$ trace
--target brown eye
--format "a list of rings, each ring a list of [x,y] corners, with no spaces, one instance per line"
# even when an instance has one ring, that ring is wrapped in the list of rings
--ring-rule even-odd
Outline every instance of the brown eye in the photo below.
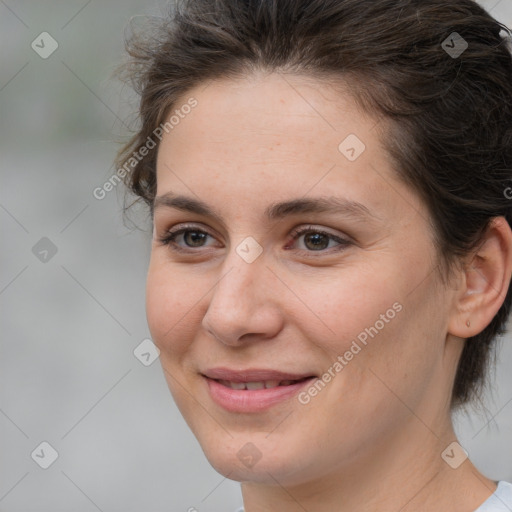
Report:
[[[191,226],[193,227],[183,227],[173,230],[168,231],[165,236],[159,239],[162,244],[168,246],[172,249],[178,251],[186,251],[190,249],[212,246],[207,244],[209,237],[214,241],[214,237],[205,231]]]
[[[350,241],[323,230],[316,228],[313,226],[309,226],[305,228],[294,230],[292,233],[293,242],[297,242],[295,248],[301,251],[308,252],[320,252],[322,253],[345,249],[348,246],[353,245]],[[303,239],[302,243],[299,242]]]
[[[203,232],[197,231],[188,230],[182,234],[184,234],[183,239],[188,246],[193,247],[198,247],[202,246],[208,234]]]
[[[322,250],[327,248],[329,244],[329,237],[321,233],[313,233],[315,232],[305,235],[304,239],[304,243],[307,248],[313,250]]]

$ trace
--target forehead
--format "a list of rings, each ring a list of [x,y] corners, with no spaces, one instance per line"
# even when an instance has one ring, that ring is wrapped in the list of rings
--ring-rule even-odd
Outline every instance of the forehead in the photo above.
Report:
[[[234,80],[224,79],[202,84],[184,94],[174,106],[171,115],[193,97],[198,104],[186,114],[181,114],[179,123],[164,135],[158,152],[157,171],[158,195],[169,191],[198,195],[205,201],[213,190],[221,202],[238,198],[238,204],[245,199],[245,204],[269,202],[309,195],[331,195],[337,191],[355,201],[368,202],[378,208],[385,206],[396,210],[399,206],[393,169],[378,135],[378,120],[360,110],[346,87],[334,88],[327,83],[308,77],[273,73]]]
[[[181,96],[173,107],[173,112],[193,97],[197,100],[197,106],[172,130],[176,136],[180,131],[183,138],[193,137],[196,143],[205,138],[210,142],[222,141],[224,137],[231,137],[223,149],[227,151],[239,142],[243,144],[246,152],[256,149],[249,139],[268,149],[277,145],[307,141],[318,148],[319,138],[334,135],[334,141],[348,129],[362,134],[365,130],[364,121],[376,124],[373,119],[357,107],[350,94],[348,86],[340,82],[337,90],[328,83],[307,76],[276,73],[265,74],[261,73],[234,80],[228,79],[215,80],[201,84]]]

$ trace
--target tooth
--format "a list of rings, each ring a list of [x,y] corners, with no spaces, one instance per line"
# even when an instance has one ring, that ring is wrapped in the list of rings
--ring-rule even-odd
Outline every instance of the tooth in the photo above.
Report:
[[[224,380],[219,379],[218,382],[225,386],[235,390],[254,390],[274,388],[283,385],[289,385],[297,382],[293,380],[286,380],[282,381],[276,380],[259,381],[251,382],[235,382]]]
[[[236,383],[238,382],[229,382],[228,384],[232,389],[239,390],[244,390],[246,385],[246,384],[242,382]]]
[[[249,390],[253,390],[264,389],[265,385],[264,382],[247,382],[246,384],[246,388]]]
[[[235,383],[225,380],[223,380],[219,379],[218,382],[223,385],[229,388],[234,389],[245,389],[245,387],[244,383]]]

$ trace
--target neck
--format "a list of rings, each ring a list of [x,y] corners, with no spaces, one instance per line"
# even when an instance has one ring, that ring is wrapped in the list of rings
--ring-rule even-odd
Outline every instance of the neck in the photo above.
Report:
[[[456,470],[449,466],[440,455],[456,438],[450,416],[437,423],[437,428],[428,427],[415,416],[411,414],[408,425],[383,440],[367,455],[345,467],[341,466],[335,472],[306,482],[300,485],[288,486],[282,484],[276,479],[264,484],[249,482],[241,483],[245,512],[266,512],[273,509],[282,512],[310,511],[321,512],[363,510],[367,512],[437,512],[444,509],[454,512],[467,512],[476,510],[495,490],[496,485],[478,472],[467,458]]]

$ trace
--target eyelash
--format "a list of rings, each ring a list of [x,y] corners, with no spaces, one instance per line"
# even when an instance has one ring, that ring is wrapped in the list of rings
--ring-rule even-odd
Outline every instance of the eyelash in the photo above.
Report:
[[[334,251],[340,251],[353,244],[349,240],[339,237],[328,232],[310,225],[303,228],[295,228],[290,234],[292,241],[295,241],[303,235],[308,233],[321,234],[338,243],[339,245],[333,248],[327,249],[322,249],[317,251],[304,249],[299,249],[300,252],[313,253],[320,253],[320,255]],[[204,230],[192,225],[193,226],[188,225],[177,229],[168,231],[165,236],[158,239],[161,244],[168,246],[171,250],[182,253],[193,253],[197,252],[191,247],[187,249],[176,244],[175,239],[181,234],[189,232],[202,233],[215,238],[211,234]],[[201,247],[197,247],[199,250]]]

